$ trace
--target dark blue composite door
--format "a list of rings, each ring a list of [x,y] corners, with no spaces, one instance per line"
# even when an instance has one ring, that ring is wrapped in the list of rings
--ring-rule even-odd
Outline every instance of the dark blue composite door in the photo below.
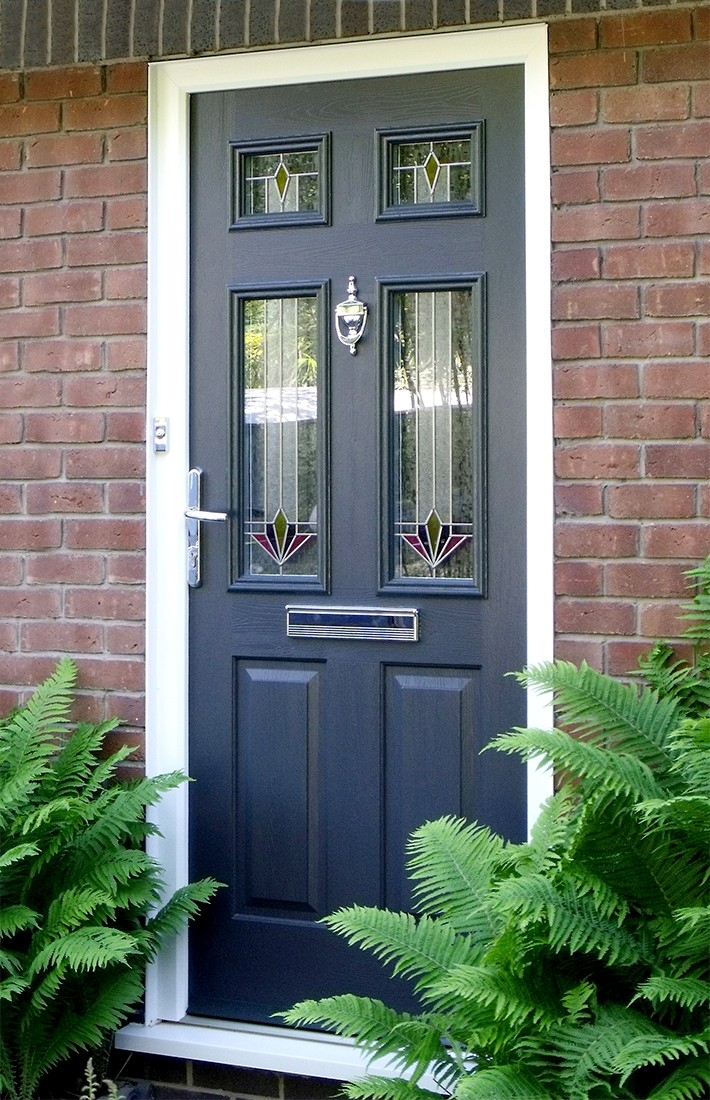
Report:
[[[191,465],[203,471],[201,507],[229,513],[226,522],[202,523],[190,603],[190,875],[212,875],[228,885],[190,933],[190,1013],[272,1023],[272,1014],[300,999],[342,991],[365,992],[396,1002],[403,993],[365,954],[351,949],[317,923],[320,916],[349,903],[410,907],[403,859],[407,834],[423,821],[444,814],[467,815],[519,840],[525,828],[525,777],[521,764],[481,748],[498,732],[525,721],[522,690],[504,674],[523,665],[525,654],[525,476],[523,132],[523,70],[513,67],[200,94],[192,101],[191,356]]]

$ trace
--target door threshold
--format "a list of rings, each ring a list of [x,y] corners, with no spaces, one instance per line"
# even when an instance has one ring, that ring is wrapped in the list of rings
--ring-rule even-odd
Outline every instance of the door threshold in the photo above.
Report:
[[[126,1025],[115,1034],[116,1049],[208,1062],[216,1064],[339,1081],[352,1081],[362,1077],[369,1071],[390,1078],[402,1077],[390,1059],[371,1059],[354,1045],[352,1040],[324,1033],[300,1031],[199,1017],[186,1016],[178,1022],[160,1021],[152,1025],[133,1023]],[[419,1083],[436,1091],[440,1091],[434,1079],[427,1073]]]

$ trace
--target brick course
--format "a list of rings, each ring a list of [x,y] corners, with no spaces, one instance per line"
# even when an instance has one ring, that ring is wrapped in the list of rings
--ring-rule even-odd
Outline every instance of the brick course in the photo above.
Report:
[[[578,660],[595,634],[603,637],[587,658],[616,675],[627,670],[657,634],[679,633],[678,602],[686,593],[683,571],[710,551],[710,530],[706,522],[708,496],[701,482],[710,476],[710,456],[703,438],[710,392],[710,369],[704,343],[710,295],[704,240],[710,221],[710,204],[704,196],[710,137],[706,124],[710,57],[703,9],[621,13],[607,18],[585,17],[551,26],[553,201],[553,309],[556,409],[557,593],[556,620],[558,652]],[[578,164],[595,173],[600,202],[595,201],[591,180],[580,178]],[[642,598],[653,603],[619,602],[619,597]],[[614,634],[629,634],[628,644],[614,639]]]
[[[0,144],[0,198],[6,239],[0,245],[0,333],[4,338],[0,387],[3,495],[0,528],[0,626],[3,699],[25,695],[64,652],[74,655],[80,670],[79,714],[97,720],[117,713],[125,724],[143,721],[144,528],[145,312],[146,64],[127,63],[50,69],[0,76],[0,127],[8,140]],[[124,342],[130,343],[130,356],[122,355]]]

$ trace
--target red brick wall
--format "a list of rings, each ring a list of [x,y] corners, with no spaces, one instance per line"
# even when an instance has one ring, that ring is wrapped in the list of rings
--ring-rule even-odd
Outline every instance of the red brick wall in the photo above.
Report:
[[[710,395],[710,88],[709,8],[639,12],[555,23],[550,26],[553,231],[553,337],[555,408],[557,654],[616,672],[626,671],[654,637],[679,634],[677,614],[684,587],[683,572],[710,551],[710,419],[707,399]]]
[[[708,36],[710,9],[673,8],[552,22],[550,29],[554,229],[553,296],[556,414],[558,653],[621,672],[656,634],[675,634],[683,571],[709,551],[709,455],[710,327],[709,162],[710,101]],[[81,711],[92,718],[116,713],[128,725],[142,723],[144,586],[145,186],[145,64],[115,64],[0,75],[0,482],[0,710],[25,693],[67,652],[80,665]]]
[[[80,665],[81,713],[94,719],[117,713],[125,723],[141,725],[143,716],[145,338],[146,170],[146,67],[143,63],[0,74],[0,416],[0,707],[4,708],[51,670],[60,654],[71,654]]]

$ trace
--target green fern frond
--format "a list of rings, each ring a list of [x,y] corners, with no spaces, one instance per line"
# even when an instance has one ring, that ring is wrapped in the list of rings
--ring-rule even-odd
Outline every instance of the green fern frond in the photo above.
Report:
[[[39,855],[40,851],[36,843],[29,843],[16,844],[0,854],[0,869],[5,869],[28,858]]]
[[[710,1068],[707,1057],[701,1058],[689,1058],[671,1073],[649,1093],[648,1100],[706,1100],[710,1092]]]
[[[671,736],[671,745],[676,758],[673,769],[682,775],[687,787],[687,793],[694,793],[707,797],[710,790],[710,716],[699,716],[693,719],[685,719]],[[710,674],[707,681],[710,683]]]
[[[639,1013],[618,1004],[600,1009],[595,1020],[580,1027],[564,1026],[549,1031],[545,1039],[549,1045],[551,1061],[559,1062],[561,1083],[565,1090],[564,1096],[586,1098],[596,1084],[621,1074],[617,1060],[622,1049],[638,1038],[659,1037],[660,1029]],[[627,1095],[620,1087],[617,1095]]]
[[[663,1066],[683,1056],[691,1056],[695,1058],[706,1057],[710,1051],[707,1033],[695,1036],[684,1036],[649,1032],[645,1034],[640,1034],[629,1041],[618,1051],[613,1060],[613,1067],[620,1073],[622,1085],[626,1083],[633,1073],[648,1066]]]
[[[662,797],[666,792],[663,786],[658,782],[649,766],[634,755],[601,747],[574,737],[562,730],[516,729],[494,740],[489,747],[497,747],[506,753],[519,755],[527,761],[540,757],[553,765],[555,769],[569,774],[613,795],[634,799],[652,799]]]
[[[534,1077],[524,1065],[502,1065],[493,1067],[483,1067],[467,1076],[458,1083],[455,1094],[456,1100],[557,1100]]]
[[[507,880],[498,887],[498,896],[501,903],[510,912],[515,914],[516,923],[523,929],[532,928],[544,923],[548,943],[554,952],[570,954],[580,952],[593,955],[611,965],[619,964],[634,965],[644,958],[644,947],[622,925],[625,910],[622,904],[612,918],[606,896],[598,908],[594,893],[581,894],[573,882],[566,881],[558,888],[543,875],[529,875],[524,878]]]
[[[666,959],[674,963],[676,975],[702,977],[707,973],[708,959],[710,959],[710,905],[680,907],[669,917],[659,919],[654,922],[654,928],[658,937],[659,947]]]
[[[12,1002],[17,996],[25,991],[29,986],[29,982],[24,978],[13,975],[0,979],[0,1001],[8,1001]],[[0,1096],[3,1092],[0,1088]]]
[[[617,751],[635,755],[663,780],[672,763],[668,748],[668,738],[684,716],[675,700],[660,698],[656,692],[621,683],[596,671],[583,662],[579,668],[568,662],[556,661],[527,669],[517,677],[525,684],[553,694],[556,708],[562,724],[574,734],[597,744],[615,747]]]
[[[34,977],[49,967],[65,964],[73,970],[78,972],[95,970],[96,968],[119,963],[126,963],[137,953],[132,935],[115,928],[96,926],[85,926],[79,929],[58,937],[41,949],[28,965],[28,976]]]
[[[349,943],[369,950],[383,963],[391,966],[394,975],[413,979],[417,991],[456,964],[471,961],[472,945],[469,937],[459,935],[447,922],[435,920],[425,915],[418,918],[409,913],[400,913],[360,906],[353,906],[339,910],[322,921],[334,931],[344,936]]]
[[[91,779],[96,767],[96,758],[103,744],[106,734],[117,726],[117,720],[113,719],[96,725],[83,722],[77,724],[68,738],[54,758],[51,773],[44,779],[43,790],[44,796],[47,800],[73,797],[79,794],[85,794],[87,784]]]
[[[710,1005],[710,982],[687,977],[673,977],[663,974],[650,977],[641,984],[633,1001],[643,999],[656,1006],[668,1003],[675,1004],[685,1009],[694,1009],[706,1005]]]
[[[710,840],[710,804],[706,795],[696,794],[661,800],[650,800],[638,806],[637,811],[648,827],[656,830],[660,827],[677,830],[687,836],[689,842],[706,851]]]
[[[449,817],[425,823],[414,831],[408,842],[408,872],[413,884],[413,893],[417,907],[430,915],[445,913],[447,922],[457,930],[470,932],[476,942],[485,943],[495,937],[502,925],[490,909],[490,889],[506,857],[506,844],[488,829]]]
[[[675,656],[674,648],[667,643],[659,642],[654,645],[650,651],[639,659],[639,673],[650,687],[660,695],[674,699],[685,714],[697,714],[698,708],[710,706],[710,681],[707,675],[707,663],[700,656],[694,664]]]
[[[43,938],[62,934],[83,924],[91,914],[101,910],[112,912],[115,908],[111,895],[105,891],[94,888],[71,887],[56,896],[48,907],[43,932]]]
[[[516,1028],[526,1024],[538,1025],[544,1022],[551,1023],[556,1019],[558,1006],[552,998],[539,997],[537,990],[533,992],[524,978],[518,978],[501,968],[482,965],[458,965],[451,968],[446,976],[435,983],[434,993],[447,992],[465,1000],[471,1000],[491,1011],[484,1015],[489,1026],[504,1021],[508,1028]]]
[[[374,998],[344,994],[318,1000],[304,1000],[286,1012],[278,1014],[289,1024],[296,1026],[322,1025],[338,1034],[355,1040],[367,1051],[376,1051],[379,1056],[391,1056],[404,1067],[411,1063],[412,1052],[420,1049],[423,1040],[432,1043],[433,1049],[444,1055],[440,1040],[441,1031],[434,1027],[426,1013],[417,1016],[404,1012],[397,1012]],[[414,1061],[419,1061],[419,1054],[414,1054]]]
[[[349,1100],[441,1100],[441,1093],[433,1092],[407,1080],[381,1077],[377,1075],[368,1075],[366,1079],[345,1084],[342,1091]]]
[[[15,904],[0,907],[0,936],[10,936],[19,931],[39,927],[40,915],[37,911],[21,904]]]
[[[146,929],[159,943],[169,936],[177,934],[198,911],[200,907],[210,901],[222,884],[210,878],[206,878],[179,888],[159,911],[146,921]]]

